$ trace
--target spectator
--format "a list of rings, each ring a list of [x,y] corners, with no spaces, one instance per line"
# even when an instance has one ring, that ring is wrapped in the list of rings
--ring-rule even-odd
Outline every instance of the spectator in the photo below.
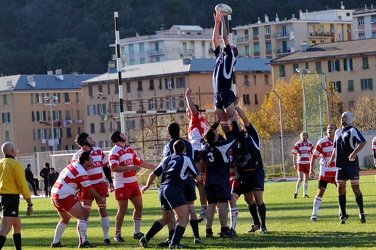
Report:
[[[35,196],[39,196],[39,193],[38,195],[37,190],[39,190],[39,183],[38,179],[34,178],[33,174],[31,170],[31,164],[27,164],[27,166],[25,170],[25,174],[27,182],[29,182],[33,189],[34,193]]]
[[[50,167],[49,163],[45,163],[44,167],[40,172],[40,176],[43,178],[44,182],[44,186],[45,196],[48,197],[48,186],[49,188],[48,181],[48,175],[50,172]]]

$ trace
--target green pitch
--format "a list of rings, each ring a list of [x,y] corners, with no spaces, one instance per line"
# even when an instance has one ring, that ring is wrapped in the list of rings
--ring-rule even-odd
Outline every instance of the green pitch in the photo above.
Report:
[[[308,194],[311,198],[302,198],[301,190],[298,199],[292,199],[295,189],[295,182],[266,182],[265,187],[265,202],[267,210],[267,224],[268,234],[261,236],[258,232],[250,234],[245,232],[252,226],[250,215],[242,197],[238,201],[239,216],[236,229],[239,239],[226,239],[222,238],[206,239],[204,221],[200,225],[200,232],[204,245],[193,245],[192,231],[189,225],[181,242],[197,249],[248,249],[252,248],[275,249],[317,249],[321,248],[330,249],[369,249],[376,246],[375,226],[376,218],[375,176],[361,176],[361,188],[364,198],[365,213],[367,217],[367,223],[361,224],[359,220],[357,207],[349,182],[347,188],[347,209],[350,216],[345,225],[339,225],[337,198],[334,185],[329,185],[318,213],[318,222],[310,222],[313,201],[317,188],[317,180],[309,181]],[[20,211],[22,223],[22,235],[23,249],[50,249],[54,234],[54,230],[59,218],[48,198],[33,199],[34,207],[34,214],[30,217],[25,215],[26,211],[26,201],[21,201]],[[97,245],[97,249],[140,249],[138,240],[133,239],[132,205],[129,206],[128,213],[124,220],[122,234],[126,241],[125,243],[117,243],[113,242],[114,230],[114,220],[117,209],[117,205],[112,193],[108,199],[107,206],[110,218],[110,234],[111,246],[104,247],[102,232],[97,211],[93,209],[88,228],[88,240],[93,244]],[[144,207],[142,226],[141,232],[146,233],[154,221],[161,217],[161,212],[156,190],[149,190],[143,195]],[[72,218],[60,242],[66,246],[62,249],[77,249],[78,241],[76,230],[76,219]],[[168,232],[166,227],[149,242],[149,248],[153,249],[160,242],[166,240]],[[6,250],[14,249],[10,232],[4,248]],[[216,218],[214,224],[213,231],[217,233],[220,229],[218,218]],[[196,201],[197,214],[199,212],[199,205]]]

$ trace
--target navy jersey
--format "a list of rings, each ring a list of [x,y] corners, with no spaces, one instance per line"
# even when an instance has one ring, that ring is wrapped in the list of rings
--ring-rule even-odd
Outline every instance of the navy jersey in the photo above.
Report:
[[[153,171],[156,176],[162,176],[161,185],[167,185],[165,184],[175,185],[181,187],[183,186],[184,181],[188,178],[191,173],[194,178],[200,173],[194,164],[193,159],[183,154],[173,154],[169,156],[164,158],[163,159],[157,168]]]
[[[357,145],[361,142],[366,142],[365,138],[362,135],[358,129],[352,126],[349,126],[344,128],[340,128],[336,130],[334,141],[334,146],[336,149],[336,166],[340,167],[343,166],[358,166],[358,156],[355,161],[349,161],[348,157],[353,151]]]
[[[236,59],[234,55],[230,45],[229,44],[224,48],[225,54],[225,56],[222,52],[222,50],[220,46],[217,47],[215,51],[216,60],[212,78],[214,95],[225,90],[230,90],[231,88],[233,74],[233,70],[236,62]]]
[[[192,158],[195,162],[199,162],[201,159],[197,150],[195,151],[192,146],[192,144],[188,141],[181,138],[175,138],[177,139],[172,139],[164,146],[163,153],[163,157],[166,157],[172,154],[173,154],[173,144],[178,140],[183,140],[185,144],[186,151],[185,155],[186,155]]]
[[[216,181],[229,180],[230,176],[229,165],[229,158],[228,151],[237,141],[234,135],[232,135],[226,140],[222,141],[218,141],[212,144],[206,144],[203,148],[202,154],[202,158],[206,164],[206,182],[209,183],[213,180]]]
[[[247,145],[248,151],[251,155],[251,159],[248,162],[247,166],[245,166],[245,169],[256,169],[263,168],[263,164],[260,149],[260,140],[258,134],[256,130],[251,123],[247,128],[246,126],[247,133],[245,133],[241,132],[241,136],[245,136],[245,141]]]

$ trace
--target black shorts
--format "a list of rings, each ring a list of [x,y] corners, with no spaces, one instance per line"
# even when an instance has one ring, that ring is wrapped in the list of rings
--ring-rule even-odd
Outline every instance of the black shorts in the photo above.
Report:
[[[332,183],[324,180],[319,180],[318,183],[318,188],[322,188],[326,189],[328,184],[330,183]],[[336,187],[337,186],[335,182],[333,183]]]
[[[183,188],[184,196],[187,202],[188,201],[195,201],[197,198],[195,190],[196,184],[195,186],[195,181],[191,179],[189,177],[184,181]]]
[[[0,205],[2,212],[3,216],[8,217],[18,217],[19,213],[19,207],[20,199],[18,194],[3,194],[1,195],[0,196]]]
[[[214,98],[215,106],[217,108],[223,110],[230,106],[231,104],[235,102],[236,98],[236,97],[232,90],[226,90],[216,94]]]
[[[173,185],[161,185],[159,189],[159,195],[161,206],[163,210],[170,210],[176,207],[187,204],[185,197],[184,198],[182,187],[177,186]]]
[[[241,172],[239,176],[239,188],[240,194],[245,194],[251,191],[264,191],[265,173],[263,168],[259,168],[252,171],[246,172]]]
[[[335,166],[339,169],[337,169],[336,177],[336,181],[341,180],[352,180],[359,179],[359,167],[355,166]]]
[[[229,180],[225,181],[219,181],[215,183],[212,183],[207,181],[205,184],[205,190],[208,202],[210,204],[220,202],[218,203],[227,202],[232,199],[231,198],[231,191],[230,184]]]

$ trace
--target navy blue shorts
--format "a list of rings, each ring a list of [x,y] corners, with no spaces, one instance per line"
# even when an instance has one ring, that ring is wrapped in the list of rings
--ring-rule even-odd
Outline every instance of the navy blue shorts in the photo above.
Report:
[[[239,188],[240,194],[245,194],[251,191],[264,191],[265,173],[263,168],[259,168],[252,171],[246,172],[241,172],[238,179],[239,181]]]
[[[350,180],[359,179],[359,167],[357,166],[340,166],[342,167],[336,166],[338,168],[337,170],[336,177],[336,181],[341,180]]]
[[[19,213],[19,204],[20,200],[19,195],[13,194],[4,194],[0,195],[0,205],[2,212],[3,216],[10,217],[18,217]]]
[[[211,183],[211,182],[207,180],[205,184],[205,190],[208,202],[210,204],[219,202],[220,203],[229,201],[231,198],[231,191],[230,184],[229,180],[225,181],[219,181],[215,183]]]
[[[159,189],[159,196],[162,210],[170,210],[176,207],[187,204],[186,200],[183,193],[182,187],[181,187],[174,185],[161,185]]]
[[[195,181],[191,179],[189,177],[184,181],[183,188],[184,196],[187,202],[188,201],[195,201],[197,199],[195,187]]]
[[[236,97],[232,90],[226,90],[216,94],[214,98],[215,106],[216,108],[224,110],[225,109],[235,102],[236,98]]]

